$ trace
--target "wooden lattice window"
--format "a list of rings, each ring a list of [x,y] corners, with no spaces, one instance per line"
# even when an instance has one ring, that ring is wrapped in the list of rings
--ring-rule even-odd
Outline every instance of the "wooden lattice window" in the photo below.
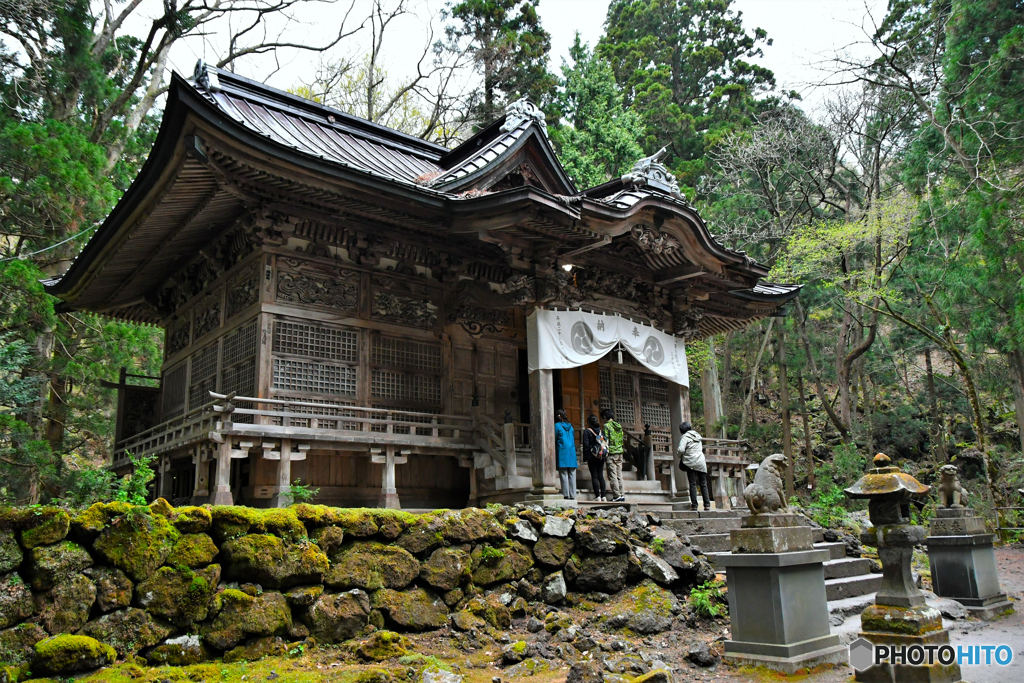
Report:
[[[358,363],[358,333],[352,330],[338,329],[314,325],[282,321],[275,321],[274,328],[273,351],[279,353],[354,363]]]
[[[208,392],[216,390],[218,355],[218,342],[214,342],[192,355],[189,389],[189,398],[188,409],[191,410],[204,405],[212,400]]]
[[[442,405],[441,382],[442,361],[440,344],[434,343],[393,338],[374,334],[371,339],[371,367],[370,396],[385,402],[385,407],[407,407],[413,409],[434,409]]]
[[[188,375],[187,363],[183,363],[166,372],[162,384],[162,420],[169,420],[180,416],[184,413],[186,401],[186,383]]]
[[[345,395],[356,396],[356,369],[352,367],[304,361],[286,358],[273,358],[273,389],[281,391],[320,394]]]

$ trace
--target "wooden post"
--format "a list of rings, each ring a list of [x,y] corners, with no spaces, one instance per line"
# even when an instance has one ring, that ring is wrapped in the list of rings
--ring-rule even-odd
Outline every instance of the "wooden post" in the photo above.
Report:
[[[727,468],[724,464],[717,467],[717,476],[714,485],[714,491],[713,495],[716,509],[723,510],[727,510],[731,509],[731,503],[728,492],[728,484],[727,480],[728,476]]]
[[[277,489],[272,501],[272,507],[288,507],[288,502],[287,495],[290,491],[291,473],[291,439],[281,439],[280,450],[280,458],[277,469]]]
[[[517,469],[515,439],[515,425],[511,422],[502,424],[503,436],[503,447],[506,459],[506,466],[505,468],[507,476],[512,477],[517,476]]]
[[[171,460],[169,454],[160,455],[159,464],[160,478],[157,495],[169,500],[172,493],[173,478],[171,475]]]
[[[558,493],[554,427],[554,406],[552,370],[546,369],[538,369],[529,374],[531,421],[531,445],[533,465],[533,494],[553,494]]]
[[[231,447],[230,438],[225,438],[225,441],[218,446],[216,458],[217,462],[216,475],[216,484],[213,490],[210,502],[214,505],[233,505],[233,498],[230,485],[231,461]]]
[[[395,471],[396,459],[394,446],[386,446],[385,449],[382,476],[381,494],[378,503],[379,507],[391,509],[401,509],[400,501],[397,493]]]
[[[673,502],[680,502],[688,508],[689,498],[688,481],[684,483],[682,479],[677,479],[678,457],[677,447],[681,436],[679,427],[682,422],[689,421],[690,412],[688,388],[673,382],[668,381],[668,400],[670,416],[671,433],[669,439],[669,445],[672,461],[671,487],[673,491]]]
[[[795,465],[793,456],[791,422],[789,392],[786,359],[784,326],[780,324],[778,339],[778,373],[780,389],[780,400],[782,407],[783,451],[787,461],[785,484],[785,493],[788,501],[794,494],[794,469]]]

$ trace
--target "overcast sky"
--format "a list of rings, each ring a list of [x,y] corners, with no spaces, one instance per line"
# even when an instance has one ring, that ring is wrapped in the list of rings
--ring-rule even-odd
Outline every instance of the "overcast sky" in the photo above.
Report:
[[[813,87],[823,79],[822,63],[837,51],[844,50],[852,54],[868,54],[870,49],[865,43],[865,30],[884,16],[886,0],[734,0],[733,9],[742,12],[744,27],[765,29],[774,44],[763,47],[764,57],[759,62],[774,71],[780,88],[797,90],[804,96],[805,107],[812,110],[826,93]],[[543,25],[552,35],[552,68],[556,71],[566,57],[575,32],[579,31],[584,40],[593,45],[602,35],[608,0],[541,0],[539,10]],[[428,42],[430,21],[433,15],[435,32],[442,29],[436,16],[446,0],[412,0],[418,15],[403,18],[395,23],[384,47],[385,57],[390,73],[397,75],[410,73],[424,45]],[[263,79],[274,70],[267,82],[277,87],[287,88],[310,76],[320,56],[310,52],[293,52],[279,54],[279,66],[268,60],[237,66],[240,74]],[[316,43],[336,34],[342,11],[351,0],[338,0],[332,5],[312,3],[295,11],[295,24],[287,29],[292,39],[299,36]],[[171,56],[172,66],[181,73],[190,75],[197,57],[205,57],[212,62],[218,51],[216,36],[208,40],[193,38],[176,47]],[[363,31],[335,48],[334,57],[366,53],[367,32]],[[361,16],[358,7],[369,4],[367,0],[356,0],[357,8],[352,15]],[[160,0],[145,0],[154,5],[150,12],[158,12]]]

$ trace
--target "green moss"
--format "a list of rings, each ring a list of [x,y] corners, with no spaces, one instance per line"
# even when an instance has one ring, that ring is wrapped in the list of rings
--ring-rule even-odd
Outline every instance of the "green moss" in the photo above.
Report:
[[[324,577],[324,583],[330,587],[343,589],[360,588],[368,590],[375,590],[381,588],[403,588],[412,582],[420,573],[420,565],[417,559],[400,547],[374,542],[356,542],[346,546],[333,556],[329,571]]]
[[[381,611],[386,617],[388,622],[404,630],[421,631],[440,629],[448,622],[448,610],[440,599],[421,588],[415,588],[402,591],[398,591],[384,588],[375,592],[372,597],[372,607]]]
[[[210,510],[202,507],[192,506],[176,508],[172,522],[179,531],[183,533],[201,533],[206,532],[210,529],[212,522],[212,516]]]
[[[302,503],[290,506],[288,509],[292,510],[300,521],[308,528],[313,528],[325,526],[330,526],[336,524],[337,519],[335,515],[336,508],[332,508],[328,506]]]
[[[65,510],[53,507],[42,507],[38,508],[32,508],[30,513],[25,516],[20,535],[22,546],[26,549],[31,549],[43,545],[50,545],[58,542],[66,537],[70,526],[70,516]]]
[[[473,564],[472,577],[475,584],[484,586],[500,582],[521,579],[534,564],[534,558],[529,548],[517,541],[507,541],[500,546],[479,545],[474,548],[472,554]]]
[[[255,597],[233,589],[228,589],[220,593],[215,599],[215,605],[220,607],[216,617],[204,631],[203,637],[205,642],[220,650],[232,649],[248,637],[285,636],[292,627],[291,612],[283,595],[273,591],[267,591]]]
[[[392,678],[388,670],[375,668],[362,671],[357,674],[353,683],[390,683]]]
[[[162,567],[148,580],[137,585],[135,591],[136,603],[155,615],[184,628],[207,618],[213,595],[220,578],[220,566],[215,564],[199,571],[194,571],[185,567]]]
[[[259,511],[253,508],[242,506],[213,506],[210,511],[212,522],[212,535],[219,543],[242,536],[248,532],[256,522]]]
[[[285,588],[297,585],[321,583],[329,567],[328,557],[313,543],[292,543],[270,534],[251,534],[224,543],[220,552],[226,567],[226,576],[232,579],[257,582],[265,586]]]
[[[507,629],[511,624],[512,619],[510,610],[501,603],[498,594],[493,594],[485,597],[476,597],[469,600],[464,607],[464,611],[482,619],[496,629]]]
[[[0,508],[0,531],[15,532],[20,530],[26,518],[30,513],[28,508],[18,507],[4,506]]]
[[[132,505],[122,502],[112,502],[108,503],[97,503],[82,511],[72,519],[71,524],[72,533],[77,539],[90,541],[108,526],[113,519],[125,515],[133,509]]]
[[[409,654],[412,644],[408,638],[392,631],[382,630],[373,634],[367,639],[361,642],[357,650],[357,654],[364,659],[371,661],[379,662]]]
[[[49,589],[57,583],[80,572],[93,564],[93,560],[87,551],[77,544],[70,541],[62,541],[57,544],[49,546],[41,546],[33,549],[27,553],[26,565],[24,573],[29,580],[33,589],[37,591],[44,591]]]
[[[154,514],[146,507],[137,507],[122,516],[115,518],[109,524],[98,536],[93,547],[99,553],[111,564],[120,569],[136,581],[144,581],[162,565],[179,539],[181,534],[164,516]]]
[[[272,534],[287,540],[298,542],[307,539],[307,532],[306,528],[296,515],[295,510],[284,508],[268,508],[270,509],[259,510],[254,522],[252,532]]]
[[[516,641],[512,646],[513,651],[521,654],[526,652],[527,648],[527,643],[524,641]]]
[[[660,616],[671,617],[677,608],[678,603],[674,595],[669,591],[660,587],[650,579],[646,579],[623,596],[623,600],[630,610],[636,612],[651,611]]]
[[[163,497],[159,497],[149,505],[150,510],[155,514],[161,515],[171,520],[175,514],[175,508]]]
[[[7,573],[17,568],[21,563],[23,559],[23,553],[19,544],[13,533],[9,532],[0,532],[0,573]]]
[[[174,546],[165,563],[171,566],[181,566],[193,568],[209,564],[218,553],[218,549],[209,535],[201,533],[183,535]]]
[[[46,674],[65,674],[92,669],[111,664],[116,660],[116,652],[112,647],[87,636],[62,634],[45,639],[35,644],[36,660],[32,667],[34,671]]]

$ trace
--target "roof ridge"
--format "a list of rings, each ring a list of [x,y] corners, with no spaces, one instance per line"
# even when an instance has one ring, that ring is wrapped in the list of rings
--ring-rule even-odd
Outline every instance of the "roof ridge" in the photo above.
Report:
[[[305,98],[209,64],[200,59],[196,64],[192,79],[193,84],[209,98],[215,92],[220,91],[249,100],[257,100],[265,106],[270,106],[292,114],[315,120],[318,124],[338,127],[349,133],[373,141],[403,147],[410,151],[435,161],[452,150],[444,146]]]

